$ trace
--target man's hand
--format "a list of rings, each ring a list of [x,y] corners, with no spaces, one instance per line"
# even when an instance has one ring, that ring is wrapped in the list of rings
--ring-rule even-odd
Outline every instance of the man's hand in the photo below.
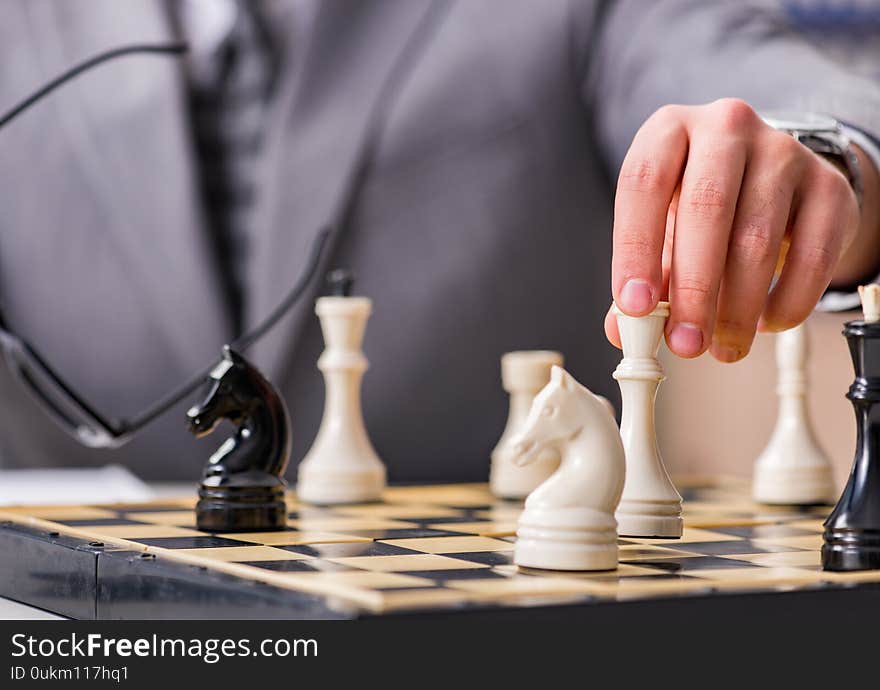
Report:
[[[880,264],[880,179],[867,157],[859,156],[865,175],[865,203],[861,213],[855,196],[842,171],[789,136],[766,125],[748,104],[728,98],[703,106],[665,106],[652,115],[637,133],[622,166],[616,193],[612,273],[612,295],[623,312],[637,317],[650,312],[662,298],[672,305],[665,336],[670,350],[683,357],[696,357],[709,348],[717,359],[730,363],[748,354],[756,330],[783,330],[805,320],[835,276],[841,284],[856,280]],[[615,318],[608,316],[605,326],[610,341],[620,346]],[[781,254],[786,260],[774,289],[767,295]]]

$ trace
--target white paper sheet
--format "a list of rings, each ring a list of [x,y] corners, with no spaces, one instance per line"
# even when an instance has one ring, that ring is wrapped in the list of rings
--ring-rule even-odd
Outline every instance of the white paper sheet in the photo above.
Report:
[[[0,471],[0,505],[32,505],[87,504],[150,500],[156,496],[150,487],[124,467],[117,465],[110,465],[100,468],[84,468],[9,470]]]

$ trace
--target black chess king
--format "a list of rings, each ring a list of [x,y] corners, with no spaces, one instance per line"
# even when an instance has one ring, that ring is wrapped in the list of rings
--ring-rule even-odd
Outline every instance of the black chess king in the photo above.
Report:
[[[857,425],[857,443],[851,474],[839,501],[824,525],[822,563],[824,570],[845,571],[880,569],[880,404],[880,339],[880,322],[869,321],[867,315],[865,319],[845,323],[843,333],[847,340],[855,371],[855,378],[846,395],[853,404]]]

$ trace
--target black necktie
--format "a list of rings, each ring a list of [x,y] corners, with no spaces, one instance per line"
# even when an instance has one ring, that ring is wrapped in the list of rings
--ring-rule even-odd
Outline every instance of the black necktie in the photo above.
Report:
[[[218,261],[233,314],[235,334],[241,332],[244,283],[253,213],[258,192],[256,170],[260,157],[268,101],[271,95],[276,67],[266,31],[255,11],[256,3],[239,0],[237,18],[229,34],[214,54],[210,77],[191,81],[191,109],[196,149],[201,175],[205,211],[215,242]]]

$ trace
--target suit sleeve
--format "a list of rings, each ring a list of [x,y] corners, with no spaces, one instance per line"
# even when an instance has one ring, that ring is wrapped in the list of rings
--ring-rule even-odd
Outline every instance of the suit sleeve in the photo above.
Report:
[[[597,137],[610,166],[616,172],[637,129],[655,110],[667,103],[702,104],[724,97],[739,97],[758,109],[824,113],[832,116],[877,139],[880,134],[880,85],[834,61],[792,25],[779,0],[609,0],[590,41],[582,41],[590,56],[585,60],[584,95],[593,114]]]

